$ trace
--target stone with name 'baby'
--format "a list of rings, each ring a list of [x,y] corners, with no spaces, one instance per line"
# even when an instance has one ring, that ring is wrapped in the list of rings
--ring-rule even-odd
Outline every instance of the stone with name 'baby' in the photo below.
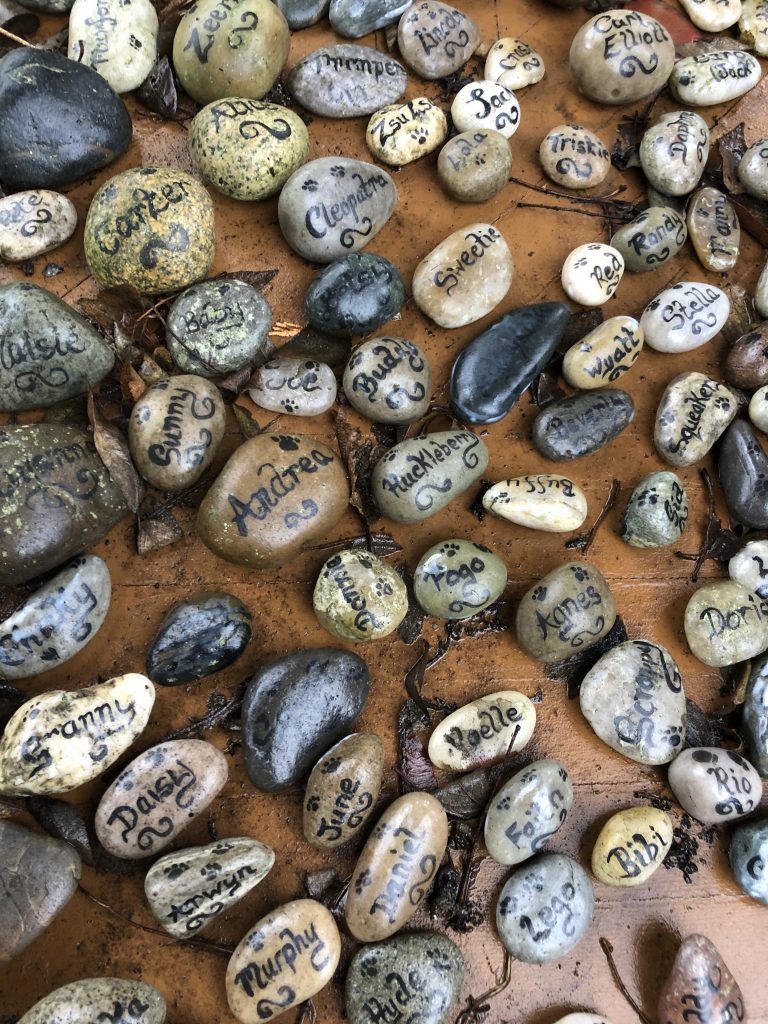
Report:
[[[533,733],[536,721],[535,705],[523,694],[513,690],[504,690],[482,696],[461,707],[440,722],[429,737],[428,756],[436,767],[454,771],[470,771],[502,759],[525,748]]]
[[[743,757],[735,751],[712,747],[693,747],[685,750],[671,763],[669,770],[669,784],[676,798],[686,812],[697,820],[707,824],[715,824],[745,816],[756,808],[762,797],[762,782],[754,767]]]
[[[484,833],[485,844],[491,857],[500,864],[507,865],[519,864],[545,849],[551,839],[564,823],[573,803],[573,788],[566,766],[556,759],[545,759],[534,762],[512,776],[493,796],[485,818]]]
[[[432,398],[432,375],[425,352],[412,341],[398,337],[384,336],[371,339],[358,346],[351,355],[344,369],[343,386],[345,397],[356,410],[368,419],[376,423],[406,424],[421,419],[426,413]]]
[[[330,850],[339,848],[357,836],[374,810],[381,788],[384,763],[384,747],[380,737],[370,733],[353,733],[338,742],[317,762],[308,779],[304,799],[302,825],[305,838],[315,849]]]
[[[657,452],[669,464],[680,467],[691,466],[703,458],[726,429],[738,412],[739,400],[734,392],[721,383],[697,371],[687,371],[672,379],[664,391],[657,410],[654,431],[654,442]]]
[[[507,570],[503,561],[488,548],[476,542],[456,538],[441,542],[427,550],[420,558],[413,577],[413,591],[417,602],[426,613],[443,619],[459,620],[478,614],[500,597],[507,583]]]

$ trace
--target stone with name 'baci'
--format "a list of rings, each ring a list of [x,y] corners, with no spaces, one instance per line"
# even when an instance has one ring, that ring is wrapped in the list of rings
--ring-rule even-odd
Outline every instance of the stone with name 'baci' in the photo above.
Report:
[[[673,378],[664,391],[657,410],[654,431],[654,443],[657,451],[668,464],[680,467],[691,466],[703,458],[726,429],[738,412],[739,398],[723,384],[698,371],[688,371]]]
[[[435,150],[442,144],[448,134],[447,122],[444,112],[427,97],[419,96],[399,104],[391,104],[375,112],[370,119],[366,131],[366,144],[375,158],[383,162],[397,167],[409,164]]]
[[[694,112],[686,111],[674,111],[664,115],[643,133],[639,151],[639,157],[643,171],[651,185],[664,195],[675,196],[687,195],[696,187],[703,173],[709,152],[709,130],[704,119]]]
[[[735,420],[728,428],[721,443],[718,461],[718,473],[723,489],[728,510],[731,516],[746,526],[761,529],[768,529],[768,457],[749,424],[741,420]]]
[[[536,722],[535,705],[523,694],[513,690],[506,690],[484,695],[461,707],[441,721],[431,734],[428,746],[428,757],[437,768],[465,772],[493,763],[525,748],[532,736]]]
[[[748,542],[743,548],[730,558],[728,565],[729,577],[742,585],[762,598],[768,597],[768,540],[759,540]]]
[[[647,305],[640,319],[647,345],[659,352],[681,353],[693,350],[713,339],[719,333],[726,322],[730,311],[730,302],[726,293],[715,286],[702,282],[683,281],[675,284],[663,291]]]
[[[620,538],[628,545],[639,548],[660,548],[677,542],[684,531],[688,517],[688,498],[680,478],[674,473],[667,471],[651,473],[636,486],[629,499],[621,521]]]
[[[624,261],[619,251],[608,245],[601,243],[587,243],[576,248],[566,257],[561,273],[561,284],[564,291],[572,301],[591,307],[602,305],[613,296],[621,280],[624,270]]]
[[[139,981],[108,977],[98,977],[75,981],[56,989],[34,1005],[20,1020],[18,1024],[84,1024],[95,1021],[105,1021],[119,1013],[118,1019],[130,1020],[130,1024],[164,1024],[166,1017],[166,1003],[161,993],[152,985]]]
[[[46,189],[37,189],[29,191],[20,192],[0,198],[0,259],[10,262],[23,262],[41,255],[65,243],[73,234],[77,225],[77,212],[72,202],[64,195]]]
[[[522,39],[511,37],[505,37],[498,40],[490,49],[486,58],[484,73],[485,79],[500,83],[511,90],[523,88],[541,81],[545,74],[545,66],[543,58],[533,47]]]
[[[423,78],[430,80],[441,78],[460,69],[472,55],[481,40],[480,32],[476,24],[463,12],[438,0],[423,0],[411,7],[401,18],[398,26],[397,41],[401,56],[410,69]]]
[[[602,828],[595,842],[591,857],[592,872],[599,881],[611,886],[625,888],[644,884],[661,865],[670,850],[673,839],[673,825],[669,816],[662,810],[650,806],[631,807],[612,815]]]
[[[669,769],[669,784],[676,798],[686,812],[699,821],[713,824],[731,820],[747,815],[756,808],[762,797],[762,782],[755,768],[743,757],[734,751],[715,747],[693,747],[685,750],[673,761]]]
[[[694,655],[705,664],[715,667],[723,667],[746,660],[768,649],[768,599],[760,598],[739,583],[729,580],[718,580],[697,590],[690,599],[685,612],[684,625],[687,642]]]
[[[333,635],[348,642],[358,643],[387,636],[396,630],[408,612],[408,592],[400,574],[377,556],[368,551],[347,549],[333,554],[322,566],[315,585],[312,602],[315,613],[321,625]]]
[[[596,452],[620,434],[634,419],[635,409],[634,402],[628,393],[617,388],[604,388],[591,392],[577,393],[554,402],[544,408],[535,419],[532,431],[533,444],[544,457],[554,461],[568,461]]]
[[[720,1024],[747,1019],[742,994],[736,981],[712,942],[701,934],[691,934],[684,939],[676,956],[669,976],[660,993],[658,1005],[658,1020],[670,1024],[689,1024],[692,1007],[700,1020]]]
[[[723,272],[733,269],[738,261],[740,246],[740,226],[735,209],[727,196],[715,188],[708,187],[698,190],[692,198],[687,210],[688,232],[699,260],[705,268],[714,272]]]
[[[639,357],[643,347],[644,335],[637,320],[624,314],[606,320],[569,348],[563,359],[563,376],[572,387],[587,390],[593,390],[615,382],[631,369]]]
[[[424,553],[419,560],[413,575],[413,591],[417,602],[427,614],[450,620],[464,619],[478,614],[500,597],[507,583],[507,570],[502,560],[488,548],[476,542],[455,538],[438,543]]]
[[[497,194],[506,184],[512,168],[512,150],[506,138],[495,130],[475,130],[460,133],[445,143],[438,156],[437,167],[438,176],[448,193],[455,199],[462,202],[483,202]]]
[[[330,850],[339,848],[356,836],[373,811],[381,789],[384,764],[384,748],[380,737],[370,733],[353,733],[338,742],[316,763],[308,779],[304,799],[302,825],[305,838],[315,849]]]
[[[534,762],[515,774],[494,794],[488,809],[484,826],[484,839],[489,854],[497,862],[507,866],[522,863],[546,848],[550,840],[564,823],[573,803],[574,796],[571,780],[565,765],[555,759],[545,759]]]
[[[680,102],[692,106],[708,106],[727,102],[745,94],[758,83],[762,75],[762,70],[758,60],[746,51],[734,50],[718,50],[685,58],[676,63],[668,82],[671,95]]]
[[[746,47],[754,50],[759,56],[768,56],[768,0],[742,0],[742,12],[738,24],[740,42]]]
[[[413,0],[331,0],[329,12],[329,20],[332,28],[337,34],[349,38],[359,38],[397,21],[410,6]]]
[[[741,388],[754,389],[768,384],[768,323],[759,323],[735,341],[728,352],[724,366],[724,373],[727,381]]]
[[[456,128],[460,131],[472,131],[480,129],[493,130],[498,132],[508,139],[514,135],[520,124],[520,104],[511,89],[500,82],[487,80],[471,81],[461,88],[454,98],[451,107],[451,117]]]
[[[395,265],[382,256],[371,253],[355,253],[335,261],[325,268],[310,285],[305,296],[305,308],[311,325],[320,331],[347,336],[371,333],[399,312],[405,300],[405,288],[400,273]]]
[[[626,270],[635,273],[642,273],[655,270],[664,265],[678,254],[688,236],[685,219],[674,208],[667,206],[650,206],[629,223],[619,228],[611,238],[611,246],[617,249],[624,260]]]
[[[768,199],[768,138],[762,138],[750,146],[744,154],[737,167],[737,175],[740,183],[749,194],[759,199]],[[768,17],[766,23],[768,28]]]
[[[256,405],[269,411],[307,417],[319,415],[331,408],[337,397],[337,385],[334,373],[328,365],[312,359],[305,359],[278,354],[258,368],[249,382],[248,395]]]
[[[768,819],[763,818],[752,822],[738,826],[732,834],[729,855],[730,863],[737,883],[747,895],[768,906]]]
[[[610,172],[610,152],[598,136],[582,126],[573,124],[562,124],[553,128],[546,134],[539,147],[539,158],[544,172],[555,184],[572,189],[592,188],[602,183]]]
[[[746,755],[762,778],[768,778],[768,655],[764,654],[753,660],[742,709],[741,729],[744,740]]]
[[[137,89],[148,76],[157,58],[158,15],[150,0],[74,0],[69,19],[68,52],[69,58],[93,69],[119,94]]]
[[[363,343],[355,349],[344,369],[343,386],[345,397],[356,410],[368,419],[376,423],[406,424],[421,419],[427,412],[432,396],[432,374],[425,352],[411,340],[383,335]]]
[[[547,532],[568,532],[581,526],[587,515],[587,499],[582,489],[570,479],[554,474],[533,474],[497,482],[485,491],[482,500],[483,508],[495,515],[518,525]]]
[[[344,118],[368,115],[399,100],[406,88],[406,72],[402,65],[390,56],[366,46],[341,43],[313,51],[294,65],[287,80],[287,87],[292,96],[308,110],[323,117]]]

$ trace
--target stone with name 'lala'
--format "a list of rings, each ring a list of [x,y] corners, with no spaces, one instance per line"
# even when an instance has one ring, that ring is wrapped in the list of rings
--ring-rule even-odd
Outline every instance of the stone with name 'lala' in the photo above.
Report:
[[[349,38],[359,38],[398,21],[414,0],[331,0],[329,15],[330,26],[337,34]]]
[[[299,899],[280,906],[258,921],[242,939],[231,956],[226,973],[226,991],[230,1012],[243,1024],[257,1024],[274,1018],[317,994],[332,978],[338,965],[341,949],[341,939],[333,915],[320,903],[311,899]]]
[[[768,540],[758,540],[749,542],[729,560],[728,567],[729,577],[742,585],[762,598],[768,598]]]
[[[505,865],[519,864],[545,849],[551,839],[564,823],[573,803],[574,794],[569,774],[564,764],[554,759],[545,759],[534,762],[515,774],[494,794],[487,812],[484,828],[484,839],[489,855],[499,863]]]
[[[739,40],[746,48],[753,49],[759,56],[768,56],[768,0],[742,0],[742,13],[738,24],[739,34]]]
[[[660,471],[648,475],[633,490],[622,518],[620,533],[621,539],[628,545],[639,548],[660,548],[678,541],[686,526],[688,515],[688,498],[681,481],[677,475],[669,471]]]
[[[749,331],[734,342],[727,354],[724,366],[725,376],[729,383],[749,390],[759,388],[768,383],[768,323],[758,323]]]
[[[695,26],[706,32],[721,32],[736,24],[741,16],[742,10],[741,0],[681,0],[681,6]]]
[[[346,336],[370,333],[398,314],[405,300],[405,287],[399,271],[395,265],[382,256],[371,253],[355,253],[339,259],[330,264],[312,281],[305,295],[305,308],[311,325],[320,331]]]
[[[504,946],[514,958],[525,963],[540,964],[559,959],[576,946],[589,928],[594,909],[594,896],[591,883],[586,873],[574,859],[560,854],[544,854],[532,863],[516,869],[505,883],[498,900],[496,912],[497,931]]]
[[[0,676],[5,679],[23,679],[38,675],[63,664],[82,650],[101,628],[110,606],[111,580],[108,566],[96,555],[86,555],[78,558],[31,594],[12,615],[0,623]]]
[[[520,125],[520,105],[511,88],[497,81],[488,80],[470,81],[463,86],[455,96],[451,106],[451,117],[456,128],[462,132],[483,129],[497,131],[508,139],[514,135]]]
[[[313,593],[313,608],[320,624],[333,635],[348,642],[358,643],[387,636],[397,629],[408,612],[408,592],[400,574],[377,556],[367,551],[348,549],[333,554],[323,565],[318,576]]]
[[[693,747],[685,750],[671,763],[669,770],[669,784],[676,799],[687,813],[697,820],[707,824],[717,824],[747,815],[756,808],[762,797],[762,782],[755,768],[743,757],[735,751],[712,747]]]
[[[371,116],[366,131],[366,144],[375,158],[385,163],[395,166],[407,165],[435,150],[443,143],[447,135],[447,122],[444,112],[427,97],[419,96],[401,103],[392,104],[378,110]]]
[[[345,43],[340,43],[315,50],[294,65],[287,80],[287,87],[292,96],[308,110],[323,117],[346,118],[368,115],[401,99],[406,87],[406,72],[402,65],[390,56],[370,47]]]
[[[568,297],[575,302],[591,307],[602,305],[613,296],[621,280],[624,270],[624,261],[619,251],[603,243],[587,243],[576,248],[566,257],[561,273],[561,284]]]
[[[485,63],[484,74],[486,80],[499,82],[511,90],[523,88],[541,81],[545,74],[544,60],[537,51],[522,39],[511,37],[504,37],[497,40],[488,52]]]
[[[413,5],[402,17],[398,25],[397,41],[401,56],[410,69],[422,78],[430,80],[441,78],[459,70],[470,58],[480,42],[481,36],[477,25],[463,12],[438,0],[423,0]]]
[[[768,529],[768,457],[749,424],[741,420],[736,420],[728,428],[721,443],[718,461],[718,473],[723,489],[728,510],[731,516],[746,526],[758,529]]]
[[[452,233],[434,248],[417,266],[413,276],[412,289],[414,301],[422,312],[440,326],[447,328],[461,327],[480,319],[496,307],[506,295],[512,283],[514,271],[513,258],[507,243],[501,233],[490,223],[477,222],[465,226]]]
[[[768,385],[764,385],[755,392],[750,400],[748,408],[749,419],[755,427],[764,433],[768,433]]]
[[[0,260],[11,262],[23,262],[41,255],[65,243],[73,234],[77,225],[77,213],[74,205],[68,197],[49,190],[37,189],[0,197]]]
[[[761,598],[737,582],[730,580],[719,580],[698,589],[691,597],[685,610],[684,625],[686,639],[693,654],[705,664],[714,667],[729,666],[753,657],[768,649],[768,599]]]
[[[610,170],[610,152],[598,136],[582,126],[573,124],[562,124],[553,128],[546,134],[539,147],[539,158],[543,169],[548,178],[558,185],[573,189],[591,188],[603,183]]]
[[[768,138],[762,138],[753,144],[747,149],[737,167],[737,175],[740,183],[749,194],[759,199],[768,199]],[[767,11],[766,25],[768,29],[768,13]]]
[[[70,59],[92,68],[119,94],[137,89],[148,76],[157,59],[158,15],[150,0],[75,0],[70,12],[68,42],[68,55]]]
[[[484,202],[498,193],[506,184],[512,168],[512,150],[506,138],[498,132],[491,130],[476,130],[461,133],[453,137],[443,146],[438,157],[437,168],[438,175],[444,187],[453,198],[462,202]]]
[[[695,1006],[695,1011],[699,1019],[717,1024],[727,1024],[732,1021],[743,1021],[747,1019],[742,994],[736,981],[712,942],[703,935],[693,933],[684,939],[676,956],[669,976],[659,996],[657,1019],[665,1024],[687,1024],[691,1019],[691,1008]]]
[[[724,103],[740,97],[756,86],[762,75],[762,69],[757,59],[745,51],[733,49],[715,51],[685,58],[676,63],[668,82],[670,92],[675,99],[690,106],[709,106]]]
[[[283,565],[301,552],[306,546],[322,539],[341,519],[348,505],[349,485],[340,457],[320,442],[300,435],[261,434],[248,440],[234,452],[201,503],[197,519],[197,530],[204,543],[216,554],[228,561],[254,569],[275,569]]]
[[[465,772],[493,763],[525,748],[532,736],[536,722],[535,705],[523,694],[513,690],[504,690],[482,696],[461,707],[441,721],[431,734],[428,746],[428,757],[436,767],[453,771]]]
[[[108,977],[96,977],[72,982],[54,990],[37,1003],[20,1019],[19,1024],[89,1024],[96,1021],[105,1021],[116,1014],[134,1024],[164,1024],[166,1017],[166,1003],[161,993],[152,985],[139,981]]]
[[[685,695],[679,669],[669,652],[662,645],[646,640],[633,640],[618,645],[603,655],[585,676],[579,694],[582,712],[597,736],[610,747],[630,759],[643,764],[657,765],[669,763],[678,755],[684,743],[687,717]]]
[[[661,292],[646,306],[640,320],[647,345],[657,351],[675,353],[691,351],[713,339],[720,331],[728,319],[730,308],[730,302],[727,294],[716,286],[701,282],[684,281],[675,284]]]
[[[144,890],[152,912],[165,930],[178,938],[189,938],[245,896],[268,874],[274,864],[275,854],[271,848],[250,837],[235,837],[218,840],[207,845],[178,850],[165,855],[155,862],[149,870],[144,881]]]
[[[446,813],[439,801],[429,793],[415,791],[400,797],[390,804],[379,819],[359,856],[351,878],[346,902],[345,917],[350,932],[358,941],[377,942],[395,933],[411,919],[429,890],[445,852],[448,836],[448,822]]]
[[[738,261],[740,245],[740,225],[735,209],[726,195],[714,188],[706,187],[696,192],[692,198],[687,211],[688,232],[699,260],[705,268],[714,272],[723,272],[733,269]]]
[[[354,350],[344,369],[343,386],[345,397],[356,410],[368,419],[376,423],[406,424],[421,419],[426,413],[432,398],[432,376],[427,357],[423,350],[410,340],[383,335],[366,341]]]
[[[520,601],[516,617],[517,642],[524,652],[540,661],[556,662],[587,649],[600,641],[612,628],[616,619],[616,607],[607,581],[593,564],[584,561],[567,563],[553,570],[527,591]]]
[[[278,203],[278,218],[282,235],[293,250],[311,262],[327,263],[364,247],[381,231],[393,213],[397,197],[395,182],[387,172],[373,164],[344,157],[331,156],[312,160],[297,170],[288,180],[281,191]]]
[[[673,824],[666,812],[650,806],[639,806],[625,809],[612,815],[600,831],[592,851],[591,860],[592,872],[599,881],[611,886],[624,888],[643,885],[661,865],[670,849],[673,838]]]
[[[635,410],[633,400],[628,393],[617,388],[604,388],[591,392],[577,393],[554,402],[544,408],[535,419],[532,434],[533,442],[538,451],[547,458],[554,461],[572,460],[595,452],[619,435],[633,421]]]
[[[644,132],[640,145],[639,156],[643,171],[651,185],[664,195],[675,196],[687,195],[696,187],[703,173],[710,147],[709,130],[703,118],[691,111],[674,111],[664,115]]]
[[[210,743],[199,740],[182,739],[169,741],[150,748],[127,765],[103,795],[96,811],[95,824],[97,837],[107,851],[118,857],[132,860],[152,856],[168,846],[183,829],[209,806],[227,781],[228,763],[225,755]]]
[[[434,432],[402,441],[389,450],[374,467],[371,480],[373,496],[382,514],[393,521],[404,523],[420,522],[440,511],[470,487],[483,473],[488,463],[489,452],[481,438],[468,430],[453,430]]]
[[[420,558],[413,577],[413,593],[420,607],[428,614],[448,620],[460,620],[478,614],[500,597],[507,583],[507,570],[503,561],[487,547],[476,542],[455,538],[438,543],[425,552]]]
[[[740,825],[734,829],[729,850],[729,857],[734,876],[738,884],[747,895],[768,906],[768,819],[762,818],[749,823]]]
[[[521,526],[548,532],[569,532],[581,526],[587,515],[587,499],[582,489],[570,479],[554,474],[532,474],[525,476],[499,481],[486,490],[482,499],[483,507],[492,514]]]
[[[336,743],[315,765],[308,779],[304,798],[302,827],[305,838],[315,849],[330,850],[339,848],[356,836],[373,811],[381,789],[384,761],[384,747],[380,737],[370,733],[353,733]]]
[[[611,246],[619,251],[625,263],[625,269],[634,273],[642,273],[655,270],[676,256],[684,244],[688,236],[685,220],[676,210],[668,206],[650,206],[630,222],[619,228],[611,238]]]
[[[155,700],[155,687],[144,675],[130,673],[74,691],[54,690],[30,699],[17,710],[7,725],[0,741],[0,792],[9,795],[49,795],[68,792],[99,776],[118,759],[145,728]]]
[[[257,406],[270,411],[306,417],[319,415],[331,408],[337,397],[337,385],[334,373],[328,365],[314,360],[278,355],[259,367],[249,382],[248,395]]]
[[[704,457],[737,414],[740,400],[727,386],[698,371],[687,371],[672,379],[664,391],[657,410],[654,431],[654,443],[657,451],[667,463],[680,467],[692,466]]]
[[[644,339],[643,332],[637,320],[625,315],[612,317],[600,324],[568,349],[564,357],[562,370],[564,378],[572,387],[587,390],[593,390],[617,381],[635,364],[642,350]]]
[[[153,486],[163,491],[182,491],[195,483],[209,468],[223,439],[226,426],[226,413],[223,399],[217,387],[201,376],[181,374],[158,381],[149,387],[133,407],[129,421],[128,440],[134,465],[144,479]]]

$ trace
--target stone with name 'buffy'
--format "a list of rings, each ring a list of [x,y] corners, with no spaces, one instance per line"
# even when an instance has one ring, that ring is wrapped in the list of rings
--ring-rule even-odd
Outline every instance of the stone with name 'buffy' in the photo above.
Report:
[[[561,186],[573,189],[591,188],[603,182],[610,171],[610,152],[598,136],[582,126],[573,124],[562,124],[553,128],[546,134],[539,147],[539,158],[545,173],[552,181]]]
[[[726,431],[720,447],[718,462],[718,473],[723,489],[728,510],[731,516],[746,526],[758,529],[768,529],[768,457],[749,424],[741,420],[735,420]]]
[[[503,561],[488,548],[476,542],[455,538],[438,543],[425,552],[419,560],[413,576],[413,592],[419,606],[428,614],[448,620],[460,620],[478,614],[500,597],[507,583],[507,570]]]
[[[511,89],[500,82],[487,80],[476,80],[468,83],[461,88],[454,98],[451,107],[451,117],[454,125],[460,131],[472,131],[480,129],[495,130],[508,139],[514,135],[520,124],[520,104]]]
[[[592,851],[591,860],[592,872],[599,881],[611,886],[623,888],[638,886],[646,883],[663,862],[672,845],[673,837],[673,825],[669,816],[663,811],[650,806],[639,806],[625,809],[612,815],[600,831]]]
[[[434,432],[402,441],[389,450],[374,467],[371,480],[373,496],[382,514],[388,518],[400,523],[415,523],[426,519],[443,509],[453,500],[466,491],[483,473],[488,463],[489,452],[481,438],[468,430],[453,430]]]
[[[703,282],[682,281],[669,287],[663,291],[646,306],[640,320],[647,345],[659,352],[681,353],[693,350],[713,339],[721,330],[728,318],[730,310],[730,302],[727,294],[719,288]]]
[[[735,417],[739,408],[739,400],[735,393],[723,384],[698,371],[687,371],[672,379],[664,391],[657,410],[654,431],[654,443],[657,451],[667,463],[680,467],[693,465],[704,457]]]
[[[348,642],[357,643],[387,636],[397,629],[408,612],[408,591],[399,573],[377,556],[368,551],[348,549],[333,554],[322,566],[315,585],[312,602],[314,611],[321,625],[334,636]]]
[[[228,561],[254,569],[276,569],[299,554],[304,547],[323,538],[343,517],[349,498],[349,483],[339,456],[319,441],[300,435],[262,434],[248,440],[234,452],[201,503],[197,519],[197,530],[204,543],[216,554]]]
[[[742,13],[738,24],[739,34],[739,41],[746,47],[755,51],[760,56],[768,56],[768,0],[742,0]]]
[[[547,458],[554,461],[568,461],[593,453],[607,444],[622,432],[633,420],[635,411],[633,400],[628,393],[617,388],[603,388],[596,391],[577,393],[554,402],[544,408],[535,419],[532,434],[533,442],[538,451]]]
[[[24,192],[18,192],[0,199],[0,259],[10,262],[23,262],[41,255],[65,243],[73,234],[77,225],[77,213],[74,205],[68,197],[49,190],[37,189]]]
[[[402,65],[390,56],[370,47],[345,43],[341,43],[315,50],[294,65],[287,80],[287,87],[292,96],[308,110],[323,117],[345,118],[369,115],[401,99],[406,87],[406,72]]]
[[[644,478],[635,488],[630,496],[622,518],[620,533],[621,539],[628,545],[639,548],[660,548],[677,542],[684,531],[688,517],[688,499],[680,478],[670,471],[657,471]]]
[[[693,191],[702,176],[709,152],[710,144],[709,128],[703,118],[692,111],[674,111],[664,115],[644,132],[639,149],[639,157],[643,171],[650,184],[664,195],[683,196]]]
[[[427,97],[419,96],[401,103],[391,104],[375,112],[370,119],[366,131],[366,145],[375,158],[383,162],[397,167],[409,164],[421,158],[441,146],[447,135],[447,122],[444,112]]]
[[[681,5],[693,24],[704,31],[714,33],[723,31],[734,25],[739,21],[742,11],[742,0],[681,0]]]
[[[348,255],[330,264],[312,281],[305,295],[305,308],[311,325],[319,331],[346,336],[369,334],[398,314],[405,300],[405,287],[399,271],[395,265],[382,256],[367,252]]]
[[[349,38],[359,38],[398,21],[414,0],[330,0],[329,19],[331,27],[337,34]]]
[[[740,183],[749,194],[759,199],[768,199],[768,138],[762,138],[753,144],[747,149],[737,167],[737,175]],[[766,12],[766,25],[768,28],[768,12]]]
[[[749,331],[734,342],[727,354],[724,366],[725,376],[729,383],[750,390],[759,388],[768,383],[768,323],[758,323]]]
[[[315,765],[308,779],[304,798],[302,827],[305,838],[315,849],[330,850],[339,848],[354,838],[373,812],[380,793],[384,766],[384,747],[380,737],[370,733],[353,733],[341,740],[328,750]]]
[[[630,222],[619,228],[611,238],[611,246],[618,250],[625,262],[625,269],[634,273],[641,273],[655,270],[664,265],[678,254],[688,236],[685,219],[674,208],[667,206],[650,206]]]
[[[166,1017],[166,1003],[161,993],[152,985],[139,981],[108,977],[96,977],[72,982],[54,990],[33,1006],[20,1020],[17,1024],[87,1024],[98,1021],[105,1021],[119,1014],[118,1018],[131,1024],[164,1024]]]
[[[432,375],[426,355],[422,349],[410,340],[387,336],[382,336],[366,341],[355,349],[344,369],[343,386],[345,397],[356,410],[368,419],[376,423],[406,424],[421,419],[426,413],[432,398]]]
[[[685,811],[698,821],[708,824],[717,824],[747,815],[756,808],[762,797],[762,782],[754,767],[741,755],[732,750],[712,747],[692,747],[683,751],[670,765],[668,774],[670,787],[675,797]]]
[[[543,850],[565,821],[573,803],[573,790],[569,774],[564,764],[554,759],[543,759],[530,764],[514,775],[494,794],[488,808],[484,826],[484,839],[489,854],[496,862],[507,866],[521,863]]]
[[[497,482],[485,491],[482,500],[483,506],[488,512],[518,525],[547,532],[569,532],[581,526],[587,515],[587,499],[582,489],[570,479],[554,474],[533,474]]]
[[[734,268],[738,260],[740,247],[740,225],[734,206],[725,194],[714,188],[707,187],[699,190],[693,196],[687,210],[688,233],[699,260],[706,269],[715,272],[725,272]]]
[[[563,360],[562,372],[565,379],[572,387],[587,390],[593,390],[615,382],[631,369],[639,357],[643,346],[644,336],[637,319],[624,315],[612,317],[600,324],[568,349]]]
[[[742,549],[732,556],[728,563],[728,572],[731,579],[741,584],[762,598],[768,598],[768,540],[748,541]]]
[[[119,94],[137,89],[147,77],[154,66],[157,55],[158,27],[158,15],[150,0],[75,0],[70,12],[68,40],[68,54],[69,58],[93,69]]]
[[[768,906],[768,819],[762,818],[749,823],[737,826],[732,835],[729,853],[729,857],[734,876],[741,889],[749,896]]]
[[[764,433],[768,433],[768,385],[764,385],[752,395],[749,403],[748,410],[749,419],[755,427]]]
[[[712,942],[703,935],[691,934],[684,939],[676,956],[669,976],[660,993],[658,1004],[658,1020],[670,1024],[686,1024],[691,1018],[691,1008],[696,1007],[695,1011],[699,1019],[717,1024],[726,1024],[731,1021],[743,1021],[747,1019],[742,994],[736,981]]]
[[[676,63],[668,82],[670,92],[675,99],[690,106],[709,106],[723,103],[739,98],[752,89],[760,81],[762,70],[759,62],[753,55],[741,50],[734,49],[715,51],[685,58]]]
[[[484,70],[485,79],[501,83],[511,90],[523,88],[541,81],[545,74],[544,60],[537,51],[522,39],[511,37],[503,37],[496,41],[488,52]]]
[[[423,0],[410,7],[399,21],[397,39],[400,54],[409,68],[422,78],[430,80],[441,78],[459,70],[470,58],[480,42],[481,36],[477,25],[463,12],[438,0]]]
[[[536,722],[536,706],[523,694],[513,690],[504,690],[482,696],[459,708],[440,722],[429,737],[428,755],[433,765],[446,770],[465,772],[496,762],[525,748],[532,736]]]
[[[249,382],[248,395],[255,404],[270,411],[306,417],[319,415],[331,408],[337,397],[337,385],[334,373],[328,365],[314,360],[288,356],[278,354],[258,368]]]
[[[624,261],[619,251],[603,243],[588,243],[577,247],[569,253],[564,262],[561,273],[561,286],[570,299],[582,305],[592,307],[602,305],[613,296],[621,280],[624,270]]]
[[[690,598],[685,611],[684,624],[686,639],[693,654],[705,664],[714,667],[729,666],[753,657],[768,649],[768,599],[763,599],[737,582],[730,580],[719,580],[698,589]]]
[[[461,133],[453,137],[441,149],[437,163],[438,176],[448,193],[455,199],[462,202],[483,202],[497,194],[506,183],[512,168],[512,151],[508,141],[504,136],[494,130],[476,130]]]

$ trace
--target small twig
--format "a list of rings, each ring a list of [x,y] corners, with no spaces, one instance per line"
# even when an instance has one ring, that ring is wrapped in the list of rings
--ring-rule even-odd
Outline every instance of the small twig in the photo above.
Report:
[[[601,948],[608,962],[610,972],[614,982],[622,995],[644,1024],[655,1024],[652,1020],[642,1009],[628,991],[619,973],[613,957],[613,947],[609,940],[600,936],[599,943]]]
[[[585,196],[573,194],[562,193],[556,190],[530,183],[512,176],[507,179],[512,182],[549,196],[565,199],[572,202],[590,204],[601,204],[609,202],[615,205],[631,205],[623,201],[615,202],[614,197],[626,191],[626,186],[621,186],[605,196]]]
[[[212,728],[220,721],[228,717],[241,707],[247,683],[241,682],[238,686],[233,696],[220,708],[211,711],[201,719],[193,720],[187,725],[165,736],[160,742],[164,743],[190,735],[200,731]]]
[[[590,530],[585,534],[580,535],[567,541],[565,547],[570,550],[577,549],[581,554],[586,554],[591,546],[601,525],[610,511],[615,505],[620,489],[620,482],[614,478],[607,499],[601,511]]]
[[[576,208],[570,208],[552,204],[532,203],[521,202],[517,204],[519,208],[531,208],[551,210],[566,213],[571,213],[598,219],[605,220],[607,215],[603,213],[597,213]]]
[[[26,47],[35,48],[33,44],[14,34],[0,26],[0,35],[4,36],[12,40],[18,44]]]
[[[301,1011],[297,1020],[296,1024],[316,1024],[317,1016],[316,1009],[311,998],[303,1002]]]
[[[511,972],[512,958],[509,952],[505,949],[502,978],[495,986],[476,999],[470,995],[467,1001],[467,1008],[458,1015],[455,1024],[476,1024],[490,1011],[490,1000],[505,990],[511,982]]]
[[[692,582],[697,582],[700,573],[706,559],[716,531],[720,528],[716,518],[716,512],[712,482],[707,469],[702,467],[700,473],[706,488],[708,501],[707,522],[704,538],[701,546],[696,556],[678,551],[674,552],[678,558],[689,560],[695,560],[695,565],[690,577]]]

